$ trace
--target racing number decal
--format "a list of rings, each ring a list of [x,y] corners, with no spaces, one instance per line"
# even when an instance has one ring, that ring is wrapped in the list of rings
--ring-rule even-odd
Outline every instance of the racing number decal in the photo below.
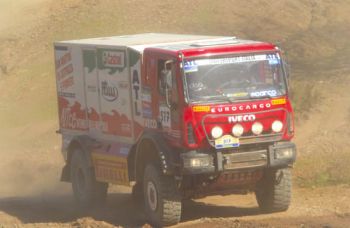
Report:
[[[159,110],[160,118],[160,120],[163,128],[164,127],[171,128],[171,122],[170,109],[166,106],[160,106]]]

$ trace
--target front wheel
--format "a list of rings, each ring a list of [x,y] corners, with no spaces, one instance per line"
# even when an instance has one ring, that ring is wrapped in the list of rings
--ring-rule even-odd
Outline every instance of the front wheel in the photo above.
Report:
[[[88,163],[84,153],[79,149],[74,151],[72,156],[70,169],[72,185],[73,192],[76,200],[81,208],[87,208],[90,206],[103,203],[107,197],[108,183],[104,183],[96,181],[94,173],[93,167],[90,167]]]
[[[289,207],[291,200],[291,192],[292,186],[291,171],[288,167],[284,169],[272,170],[267,170],[264,175],[263,179],[257,184],[257,188],[255,192],[257,201],[260,208],[264,212],[268,213],[273,212],[286,211]]]
[[[182,198],[176,186],[175,179],[170,176],[165,176],[161,173],[159,167],[153,164],[148,164],[145,169],[143,185],[144,194],[145,208],[146,214],[152,224],[158,227],[177,224],[180,220],[181,216]]]

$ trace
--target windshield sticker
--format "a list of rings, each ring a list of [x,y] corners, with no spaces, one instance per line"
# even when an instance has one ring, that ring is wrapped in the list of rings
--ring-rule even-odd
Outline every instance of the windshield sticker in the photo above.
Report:
[[[203,59],[195,60],[195,65],[201,66],[202,65],[216,65],[225,64],[240,63],[249,62],[262,61],[267,60],[267,55],[263,54],[265,55],[242,56],[233,57],[229,58],[211,59]]]
[[[199,90],[205,87],[203,83],[201,82],[192,82],[194,83],[190,83],[188,87],[189,87],[190,90]]]
[[[267,53],[266,58],[268,61],[270,65],[275,65],[279,64],[279,55],[275,54],[268,54]]]
[[[261,97],[268,96],[272,97],[277,96],[277,91],[275,90],[267,90],[265,91],[259,91],[250,93],[250,96],[253,97]]]
[[[231,97],[235,98],[240,97],[244,97],[248,96],[248,93],[246,92],[240,92],[240,93],[226,94],[227,97]]]
[[[195,62],[196,61],[186,61],[184,64],[184,69],[185,73],[196,72],[198,71],[198,67]]]

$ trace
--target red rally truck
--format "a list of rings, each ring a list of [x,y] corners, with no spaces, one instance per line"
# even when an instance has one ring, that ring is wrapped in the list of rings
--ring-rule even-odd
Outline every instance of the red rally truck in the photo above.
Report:
[[[288,209],[291,197],[291,168],[296,158],[296,146],[290,141],[294,133],[293,112],[288,94],[289,88],[286,67],[279,48],[270,43],[238,39],[234,37],[164,34],[151,33],[56,42],[54,43],[60,132],[62,136],[62,152],[66,163],[62,172],[62,181],[71,181],[74,194],[79,205],[87,207],[106,199],[108,184],[133,186],[132,195],[144,203],[146,216],[156,226],[175,224],[180,221],[182,200],[210,195],[255,192],[259,207],[265,212],[283,211]]]

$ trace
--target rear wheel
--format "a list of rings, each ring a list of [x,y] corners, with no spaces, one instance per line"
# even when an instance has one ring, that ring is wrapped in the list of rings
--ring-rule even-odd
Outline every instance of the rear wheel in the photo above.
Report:
[[[145,211],[150,221],[154,226],[159,227],[163,226],[176,224],[180,221],[181,215],[182,199],[180,194],[176,186],[174,177],[168,176],[164,176],[161,172],[158,166],[152,164],[148,164],[145,169],[143,185],[145,206]]]
[[[267,170],[264,175],[263,179],[257,184],[257,188],[255,192],[258,204],[261,210],[267,213],[273,212],[286,211],[289,207],[291,200],[291,190],[292,188],[291,171],[288,167],[284,169],[272,170]]]
[[[75,198],[80,206],[83,208],[94,205],[104,203],[107,197],[108,183],[104,183],[96,181],[93,168],[89,166],[88,162],[82,150],[77,149],[73,153],[71,162],[70,171],[71,175],[72,187]]]

